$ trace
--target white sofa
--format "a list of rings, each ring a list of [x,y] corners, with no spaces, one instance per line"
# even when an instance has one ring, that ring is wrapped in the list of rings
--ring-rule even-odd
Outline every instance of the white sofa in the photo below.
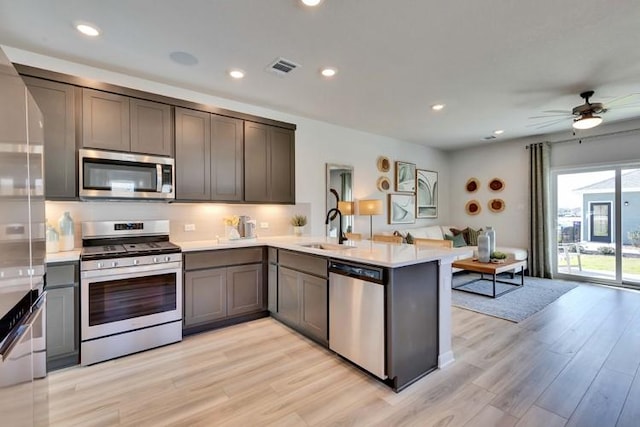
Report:
[[[430,226],[396,230],[405,238],[409,232],[413,238],[423,238],[444,240],[446,234],[453,235],[451,228],[461,230],[466,227],[447,226],[434,225]],[[517,260],[528,260],[528,249],[511,247],[506,247],[497,245],[496,250],[504,253]],[[469,258],[478,256],[478,250],[477,246],[466,246],[452,249],[457,252],[457,259]],[[497,236],[497,241],[500,242],[500,236]],[[458,269],[453,269],[454,272],[461,271]]]

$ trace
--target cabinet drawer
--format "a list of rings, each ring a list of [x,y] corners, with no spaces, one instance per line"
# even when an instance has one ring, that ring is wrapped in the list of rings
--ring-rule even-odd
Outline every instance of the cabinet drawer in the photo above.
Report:
[[[64,285],[72,285],[78,282],[76,271],[76,263],[72,264],[57,264],[53,265],[51,264],[47,265],[46,274],[46,283],[47,287],[50,287]]]
[[[214,250],[201,252],[189,253],[185,254],[184,263],[185,270],[191,270],[215,267],[228,266],[255,263],[261,263],[263,260],[263,247],[254,247],[252,248],[244,248],[225,250]]]
[[[279,253],[279,264],[296,270],[323,277],[327,277],[327,260],[326,258],[289,251],[281,250]]]

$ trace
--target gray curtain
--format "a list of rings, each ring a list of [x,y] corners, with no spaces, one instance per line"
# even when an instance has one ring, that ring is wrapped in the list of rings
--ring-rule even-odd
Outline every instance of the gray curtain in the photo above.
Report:
[[[548,142],[532,144],[529,146],[530,174],[530,222],[529,239],[530,243],[528,264],[530,276],[552,278],[551,263],[551,245],[553,234],[551,226],[549,183],[550,178],[549,163],[551,146]]]

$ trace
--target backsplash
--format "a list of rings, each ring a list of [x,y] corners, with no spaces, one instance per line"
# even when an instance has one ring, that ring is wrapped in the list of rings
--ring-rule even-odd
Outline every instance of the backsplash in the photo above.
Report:
[[[204,203],[179,203],[96,201],[86,202],[57,202],[47,201],[46,206],[46,216],[50,224],[58,229],[58,220],[65,211],[69,211],[75,225],[75,247],[81,247],[81,223],[89,221],[170,219],[171,238],[173,242],[207,240],[225,237],[224,217],[235,215],[247,215],[257,220],[256,234],[260,237],[294,234],[289,221],[294,214],[307,215],[308,225],[312,223],[310,203],[301,203],[294,205],[239,205]],[[184,232],[185,224],[195,224],[195,231]],[[268,223],[268,229],[261,228],[261,223]],[[306,233],[310,232],[311,226],[307,225]]]

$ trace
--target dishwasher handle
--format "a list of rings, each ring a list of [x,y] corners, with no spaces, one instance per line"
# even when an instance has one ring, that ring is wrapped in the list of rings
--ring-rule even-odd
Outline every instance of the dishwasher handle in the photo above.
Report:
[[[374,267],[330,261],[329,266],[329,272],[370,282],[381,284],[383,284],[383,269]]]

